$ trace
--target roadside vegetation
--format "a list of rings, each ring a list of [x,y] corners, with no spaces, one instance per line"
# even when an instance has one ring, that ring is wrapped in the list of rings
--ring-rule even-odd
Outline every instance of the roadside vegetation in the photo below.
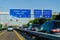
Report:
[[[53,15],[52,18],[47,18],[49,19],[43,18],[37,18],[33,20],[31,20],[26,24],[25,24],[22,26],[29,27],[30,22],[31,23],[34,24],[38,24],[40,26],[45,22],[51,20],[60,20],[59,16],[60,18],[60,15]]]

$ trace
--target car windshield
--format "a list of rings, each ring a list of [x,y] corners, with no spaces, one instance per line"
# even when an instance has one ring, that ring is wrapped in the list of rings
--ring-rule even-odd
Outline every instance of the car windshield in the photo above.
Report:
[[[7,27],[10,28],[12,28],[12,26]]]
[[[60,22],[54,22],[54,27],[56,28],[60,28]]]

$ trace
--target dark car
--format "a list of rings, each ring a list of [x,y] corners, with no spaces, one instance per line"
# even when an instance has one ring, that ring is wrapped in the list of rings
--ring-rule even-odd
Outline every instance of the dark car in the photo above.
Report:
[[[38,31],[38,27],[40,27],[35,24],[31,24],[28,28],[28,30],[34,31]]]
[[[60,20],[50,20],[52,21],[48,21],[44,23],[41,27],[41,30],[40,31],[48,33],[60,33]]]

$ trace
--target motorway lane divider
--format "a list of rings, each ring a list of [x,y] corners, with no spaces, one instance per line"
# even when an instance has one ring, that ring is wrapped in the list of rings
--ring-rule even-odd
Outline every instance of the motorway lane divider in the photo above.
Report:
[[[7,32],[5,29],[4,31],[0,33],[0,36],[4,35],[3,34]]]
[[[16,31],[14,29],[14,31],[19,39],[20,40],[26,40],[23,36]]]
[[[27,35],[34,36],[39,40],[60,40],[60,35],[49,34],[47,33],[39,32],[28,30],[27,30],[15,29],[18,30],[23,33],[27,33]]]

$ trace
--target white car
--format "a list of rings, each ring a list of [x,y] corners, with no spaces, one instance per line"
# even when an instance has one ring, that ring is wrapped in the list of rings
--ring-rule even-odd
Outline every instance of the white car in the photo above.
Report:
[[[11,26],[10,25],[7,29],[7,31],[13,31],[14,28]]]

